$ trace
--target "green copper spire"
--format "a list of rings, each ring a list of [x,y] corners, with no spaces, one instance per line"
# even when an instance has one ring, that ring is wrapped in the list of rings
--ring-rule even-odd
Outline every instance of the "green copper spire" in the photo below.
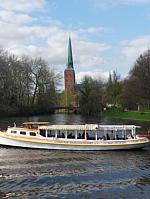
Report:
[[[73,61],[72,52],[72,48],[70,36],[69,35],[69,39],[68,52],[68,56],[67,69],[73,69]]]

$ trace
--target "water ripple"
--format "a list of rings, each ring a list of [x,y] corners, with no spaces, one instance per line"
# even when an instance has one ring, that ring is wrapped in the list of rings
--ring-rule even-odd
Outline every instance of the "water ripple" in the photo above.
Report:
[[[23,199],[42,198],[100,198],[109,198],[113,199],[120,198],[132,198],[134,192],[134,198],[149,199],[150,189],[150,149],[133,151],[120,151],[112,152],[108,151],[92,152],[82,152],[60,151],[54,151],[32,150],[22,149],[0,148],[0,198],[13,198],[11,199],[19,198]]]

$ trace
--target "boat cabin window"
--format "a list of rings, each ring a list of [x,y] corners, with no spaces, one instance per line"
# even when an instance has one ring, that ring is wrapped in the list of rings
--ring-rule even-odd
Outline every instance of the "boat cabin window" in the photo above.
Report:
[[[20,131],[21,136],[22,135],[26,135],[26,132],[24,131]]]
[[[64,132],[58,131],[57,132],[57,138],[65,138],[65,136]]]
[[[67,134],[67,138],[71,139],[75,139],[75,131],[68,131]]]
[[[47,137],[55,137],[55,131],[49,130],[47,132]]]
[[[95,140],[95,132],[87,130],[86,132],[86,136],[87,140]],[[82,135],[82,139],[86,138],[85,137],[84,132]]]
[[[31,135],[29,136],[36,136],[36,134],[37,133],[33,132],[28,133]]]
[[[104,132],[102,131],[98,131],[94,132],[97,133],[97,140],[105,140]]]
[[[40,134],[41,136],[46,137],[46,130],[44,129],[40,129]]]
[[[82,139],[84,135],[84,131],[79,131],[81,130],[77,131],[77,139]]]
[[[11,131],[11,133],[16,134],[18,132],[16,131]]]

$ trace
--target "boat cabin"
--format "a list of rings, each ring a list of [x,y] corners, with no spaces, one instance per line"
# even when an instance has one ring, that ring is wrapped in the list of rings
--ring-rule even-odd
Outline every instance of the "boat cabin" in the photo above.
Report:
[[[39,126],[44,125],[46,125],[50,123],[48,122],[24,122],[21,127],[16,127],[16,125],[13,126],[15,127],[8,127],[7,133],[8,133],[15,136],[15,135],[26,136],[35,137],[39,135],[39,129],[38,131]]]
[[[39,134],[44,137],[48,138],[63,139],[71,139],[98,140],[115,140],[124,139],[122,140],[128,139],[132,139],[136,138],[136,134],[135,130],[140,127],[138,127],[134,125],[106,125],[90,124],[87,124],[83,125],[53,125],[43,126],[39,126]]]
[[[7,133],[8,133],[15,136],[15,135],[32,137],[37,137],[43,139],[47,139],[72,140],[72,139],[79,140],[121,140],[132,139],[136,138],[136,134],[135,130],[140,127],[138,127],[134,125],[101,125],[95,124],[75,125],[48,125],[47,126],[48,122],[25,122],[22,127],[9,127],[7,131]]]

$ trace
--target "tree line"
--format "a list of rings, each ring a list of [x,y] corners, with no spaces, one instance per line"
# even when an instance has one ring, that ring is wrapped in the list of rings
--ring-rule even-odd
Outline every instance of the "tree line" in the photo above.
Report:
[[[104,83],[100,80],[95,80],[90,77],[85,77],[81,83],[79,91],[79,104],[81,113],[87,115],[96,114],[103,110],[107,107],[116,107],[122,110],[135,110],[142,111],[146,109],[150,110],[150,50],[148,50],[138,57],[129,73],[128,77],[122,80],[116,71],[112,71],[114,72],[109,74],[108,82]]]
[[[15,115],[29,115],[41,113],[49,113],[54,111],[54,109],[57,97],[57,85],[60,80],[60,75],[53,70],[49,67],[46,61],[39,57],[35,59],[26,56],[18,57],[14,55],[3,49],[0,49],[0,116]]]
[[[80,113],[86,115],[91,115],[99,113],[103,111],[105,107],[111,107],[109,106],[117,107],[123,110],[137,110],[141,111],[144,109],[150,109],[150,50],[148,50],[138,57],[130,71],[128,77],[121,79],[116,70],[109,74],[108,82],[104,82],[101,80],[96,80],[89,76],[84,77],[80,85],[77,85],[77,90],[75,95],[73,97],[68,91],[58,92],[58,87],[61,83],[61,75],[53,70],[46,61],[39,57],[34,59],[28,56],[19,57],[3,49],[0,49],[0,116],[21,115],[28,115],[41,114],[54,113],[56,106],[73,106],[73,103],[80,107]]]

